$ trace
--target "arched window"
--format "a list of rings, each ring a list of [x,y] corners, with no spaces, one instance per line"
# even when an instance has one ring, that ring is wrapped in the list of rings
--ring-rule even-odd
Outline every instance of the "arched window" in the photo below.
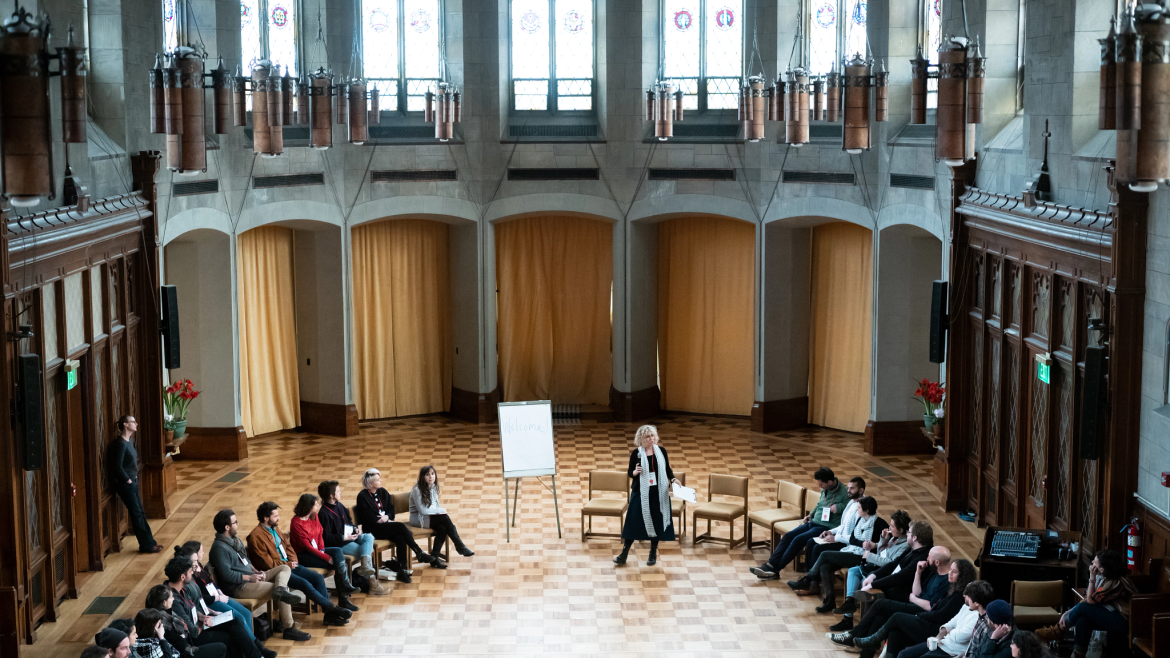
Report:
[[[822,75],[828,73],[835,63],[840,73],[842,59],[847,60],[858,54],[865,59],[868,55],[866,32],[867,4],[866,0],[809,0],[807,7],[807,35],[808,58],[811,75]]]
[[[246,75],[253,62],[266,59],[295,77],[299,76],[298,17],[296,0],[241,0],[241,44],[243,69]]]
[[[421,112],[425,109],[425,92],[437,84],[440,77],[442,14],[441,0],[361,0],[363,76],[379,90],[381,107],[403,111]]]
[[[697,110],[718,109],[733,109],[737,107],[739,82],[743,67],[743,0],[662,0],[662,69],[664,79],[680,87],[684,93],[684,107]]]
[[[588,111],[593,109],[595,56],[594,51],[594,8],[592,0],[510,0],[510,48],[512,91],[512,109],[518,111]]]
[[[921,28],[923,55],[931,64],[938,64],[938,51],[941,44],[941,10],[943,0],[922,0],[921,9]],[[927,109],[937,109],[937,79],[930,77],[927,81]]]
[[[163,52],[170,53],[178,46],[180,38],[179,35],[179,25],[180,21],[179,12],[179,0],[163,0],[163,17],[164,21],[163,30]]]

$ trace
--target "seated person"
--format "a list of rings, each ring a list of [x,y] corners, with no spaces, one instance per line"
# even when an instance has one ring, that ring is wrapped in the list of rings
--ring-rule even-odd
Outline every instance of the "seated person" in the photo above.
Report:
[[[863,591],[884,585],[884,597],[874,602],[869,608],[859,624],[851,631],[827,634],[831,642],[851,648],[854,637],[865,637],[876,631],[896,612],[917,612],[931,609],[935,603],[945,595],[951,560],[949,551],[941,546],[927,549],[919,544],[917,533],[921,532],[933,539],[929,525],[919,521],[911,525],[908,541],[911,547],[920,547],[907,553],[896,563],[886,565],[863,581]],[[903,593],[903,589],[907,584],[910,591]]]
[[[881,537],[879,542],[863,542],[862,563],[850,568],[847,573],[845,593],[846,597],[841,606],[833,610],[833,614],[844,614],[842,621],[830,627],[830,631],[841,632],[853,628],[853,614],[856,610],[856,600],[853,595],[860,587],[864,577],[890,562],[895,561],[908,549],[907,536],[911,521],[909,514],[903,510],[897,510],[892,514],[887,528],[880,533]]]
[[[179,652],[182,658],[224,658],[227,654],[226,646],[222,643],[205,641],[195,644],[188,628],[193,620],[190,616],[185,620],[173,611],[174,591],[166,584],[154,585],[149,591],[145,601],[146,608],[158,610],[162,618],[165,640]]]
[[[197,646],[207,643],[217,643],[226,646],[228,658],[275,658],[276,652],[265,649],[246,631],[242,623],[234,619],[214,626],[212,616],[207,614],[198,606],[202,601],[197,595],[193,596],[187,586],[192,582],[195,567],[189,558],[171,558],[165,566],[166,584],[173,592],[172,612],[180,618],[193,620],[187,627],[192,643]]]
[[[1014,619],[1011,605],[1006,601],[998,599],[987,605],[987,620],[990,633],[980,647],[976,647],[973,642],[964,658],[1012,658],[1016,655],[1012,649],[1013,642],[1018,632],[1014,625]]]
[[[994,590],[988,581],[978,580],[968,585],[964,591],[964,607],[949,621],[940,628],[936,636],[938,647],[932,651],[926,641],[902,650],[896,658],[959,658],[967,654],[969,646],[981,647],[984,641],[990,634],[986,614],[986,606],[994,600]]]
[[[323,610],[325,626],[345,626],[357,607],[349,601],[348,594],[341,586],[343,579],[338,576],[338,604],[334,605],[329,596],[324,577],[320,574],[299,564],[295,555],[290,555],[290,543],[287,536],[279,530],[279,506],[272,501],[261,503],[256,512],[259,523],[247,537],[248,555],[257,568],[267,570],[284,565],[291,569],[288,584],[290,588],[303,593]]]
[[[806,541],[805,548],[805,563],[806,569],[814,564],[819,556],[823,552],[840,550],[849,544],[849,538],[852,534],[858,519],[858,501],[864,496],[865,488],[865,480],[860,477],[854,477],[845,485],[848,499],[839,524],[835,527],[824,531],[816,538],[811,538]],[[789,581],[790,588],[797,581]],[[818,539],[826,543],[817,543]],[[796,586],[792,589],[802,589]]]
[[[204,567],[202,563],[205,556],[202,543],[196,540],[192,540],[174,548],[174,557],[189,557],[195,566],[195,577],[192,584],[197,589],[200,596],[209,609],[219,612],[232,611],[235,618],[240,620],[254,637],[252,612],[245,607],[219,590],[208,571]]]
[[[85,648],[80,655],[80,658],[109,658],[112,654],[112,650],[100,646],[92,645]]]
[[[1082,658],[1087,651],[1093,631],[1103,631],[1109,634],[1125,633],[1129,627],[1125,614],[1128,603],[1128,591],[1125,585],[1126,569],[1124,558],[1116,551],[1105,549],[1096,554],[1090,566],[1087,586],[1084,600],[1062,615],[1057,625],[1038,629],[1035,634],[1044,642],[1060,640],[1064,630],[1072,628],[1075,636],[1074,658]]]
[[[95,645],[106,650],[111,658],[129,658],[130,654],[130,640],[127,634],[115,628],[108,627],[98,632],[95,636]]]
[[[321,482],[318,486],[318,494],[321,499],[321,511],[318,515],[318,520],[321,524],[326,547],[339,547],[345,555],[358,558],[351,572],[351,583],[361,589],[368,589],[368,593],[377,596],[386,595],[387,591],[378,583],[373,563],[374,535],[362,532],[360,526],[355,526],[348,509],[341,501],[340,482],[333,480]]]
[[[1044,643],[1040,640],[1036,634],[1030,631],[1019,630],[1015,630],[1012,635],[1011,646],[1011,655],[1015,658],[1047,658],[1052,655],[1048,651]]]
[[[827,613],[836,608],[835,584],[834,575],[838,569],[855,567],[861,563],[864,550],[863,545],[888,527],[885,521],[876,515],[877,505],[875,498],[864,496],[848,505],[856,511],[851,535],[842,538],[839,534],[834,534],[834,539],[844,539],[845,543],[837,543],[840,549],[821,552],[805,577],[788,584],[793,585],[798,595],[812,595],[820,591],[823,598],[822,605],[815,609],[819,613]],[[838,532],[848,524],[844,523],[832,532]],[[845,517],[847,521],[851,513],[847,509]]]
[[[420,548],[407,525],[394,520],[395,510],[390,493],[382,487],[380,473],[377,468],[369,468],[362,477],[363,489],[358,495],[356,502],[357,520],[364,530],[374,535],[376,539],[388,540],[396,545],[400,556],[406,555],[408,550],[413,553],[417,562],[430,564],[437,568],[446,568],[445,562],[436,556],[431,556]],[[400,568],[397,579],[402,582],[410,582],[409,572]]]
[[[132,651],[137,638],[136,629],[133,619],[127,618],[122,618],[111,621],[106,627],[111,628],[125,633],[129,638],[129,645]]]
[[[156,609],[146,608],[138,612],[133,621],[136,632],[136,640],[132,646],[132,653],[135,658],[180,658],[179,651],[170,645],[166,640],[162,613]]]
[[[301,495],[293,511],[294,517],[290,524],[290,542],[298,561],[308,567],[330,569],[334,571],[335,587],[340,597],[347,597],[356,590],[349,580],[348,568],[344,554],[340,548],[325,546],[321,524],[318,519],[318,512],[320,508],[320,499],[314,494],[306,493]]]
[[[429,465],[420,469],[419,477],[409,496],[410,526],[422,528],[429,528],[433,530],[433,545],[436,550],[440,549],[449,537],[460,555],[467,557],[473,556],[474,552],[469,549],[461,539],[453,522],[439,503],[439,487],[436,469]]]
[[[779,572],[794,560],[799,551],[805,548],[808,541],[820,536],[827,530],[839,526],[849,497],[847,486],[841,484],[829,467],[821,467],[812,475],[822,492],[814,510],[805,517],[802,525],[784,534],[777,543],[774,551],[768,560],[758,567],[751,568],[750,572],[763,580],[779,579]]]
[[[896,612],[879,628],[866,638],[855,634],[859,631],[854,631],[853,645],[861,650],[862,658],[872,658],[881,647],[883,639],[886,643],[889,656],[897,656],[904,648],[926,641],[929,637],[937,634],[942,625],[955,616],[965,605],[965,588],[976,579],[977,573],[972,563],[964,559],[952,561],[948,570],[948,585],[945,596],[932,604],[929,610],[910,612]]]
[[[216,536],[210,551],[210,563],[214,567],[217,586],[230,597],[245,599],[262,599],[270,597],[278,602],[280,620],[273,620],[273,633],[280,632],[284,640],[307,641],[311,636],[297,628],[292,615],[290,604],[304,601],[303,596],[290,591],[287,586],[292,571],[286,564],[267,571],[260,571],[250,563],[244,542],[238,538],[238,520],[231,509],[218,511],[213,520]]]

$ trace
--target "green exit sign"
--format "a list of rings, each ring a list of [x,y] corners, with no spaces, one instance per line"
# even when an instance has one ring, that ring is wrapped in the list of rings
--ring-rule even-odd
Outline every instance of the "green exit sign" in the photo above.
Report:
[[[1042,382],[1046,384],[1050,384],[1051,357],[1049,353],[1037,354],[1035,358],[1037,365],[1037,378]]]
[[[67,390],[71,390],[77,386],[78,382],[78,372],[76,369],[66,370],[67,384]]]

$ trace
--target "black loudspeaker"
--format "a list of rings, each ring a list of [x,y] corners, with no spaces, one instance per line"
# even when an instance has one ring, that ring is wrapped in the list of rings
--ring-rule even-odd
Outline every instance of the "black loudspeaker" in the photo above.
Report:
[[[18,437],[19,452],[21,467],[25,470],[39,470],[44,468],[45,462],[44,450],[42,398],[44,389],[42,364],[40,356],[36,354],[23,354],[18,357],[18,418],[20,430]]]
[[[1107,367],[1106,346],[1090,346],[1086,348],[1081,416],[1080,458],[1093,461],[1099,457],[1102,441],[1107,430],[1106,381]]]
[[[164,364],[167,369],[180,368],[180,350],[177,288],[172,285],[163,285],[161,289],[161,320],[160,324],[162,336]]]
[[[929,357],[930,362],[942,364],[946,357],[946,339],[948,319],[947,314],[947,299],[948,285],[947,281],[935,280],[932,286],[932,300],[930,320],[930,334]]]

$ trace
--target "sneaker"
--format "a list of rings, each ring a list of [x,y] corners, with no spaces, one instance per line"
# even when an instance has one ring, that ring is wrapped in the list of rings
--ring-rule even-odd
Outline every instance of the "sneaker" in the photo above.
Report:
[[[827,633],[826,636],[830,641],[837,645],[845,647],[853,647],[853,638],[851,632],[845,631],[847,632],[835,633]]]
[[[293,605],[301,604],[305,601],[304,594],[290,590],[287,587],[279,586],[275,588],[273,596],[278,602]]]
[[[854,626],[853,618],[851,616],[847,616],[842,619],[842,621],[830,627],[830,631],[836,633],[840,633],[851,630]]]
[[[287,640],[303,642],[310,640],[311,636],[310,634],[300,630],[294,626],[294,627],[284,629],[282,633],[282,639]]]
[[[856,611],[856,600],[852,597],[846,597],[841,606],[831,611],[835,614],[847,615]]]
[[[404,571],[398,571],[396,577],[396,581],[404,583],[411,583],[412,580],[410,575]]]
[[[778,580],[779,576],[778,574],[760,567],[755,567],[750,569],[750,573],[756,576],[762,580]]]
[[[360,611],[360,608],[353,603],[350,599],[346,597],[339,601],[338,607],[346,610],[352,612]]]

